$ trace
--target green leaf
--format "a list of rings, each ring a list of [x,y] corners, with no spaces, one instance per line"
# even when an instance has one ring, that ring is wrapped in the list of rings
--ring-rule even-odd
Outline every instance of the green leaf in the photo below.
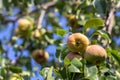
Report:
[[[95,66],[91,66],[93,67],[88,68],[88,75],[96,75],[98,71],[97,67]]]
[[[70,60],[67,58],[65,58],[64,61],[64,65],[67,66],[71,64]]]
[[[14,66],[10,66],[9,69],[14,73],[21,73],[22,71],[23,70],[19,67]]]
[[[17,74],[12,74],[9,79],[10,80],[24,80],[22,76],[23,75]]]
[[[78,68],[81,68],[83,66],[81,62],[79,62],[81,61],[76,58],[75,58],[71,61],[71,65],[72,64]]]
[[[54,80],[53,75],[52,77],[53,67],[52,65],[48,72],[47,76],[47,80]]]
[[[112,49],[111,54],[118,63],[120,66],[120,55],[117,50],[113,50]]]
[[[68,71],[71,72],[76,73],[80,73],[80,71],[77,67],[72,64],[68,67]]]
[[[97,27],[102,26],[104,26],[104,21],[100,18],[93,18],[89,20],[85,23],[85,29],[89,28],[93,28],[97,29]]]
[[[92,67],[87,67],[86,72],[87,70],[85,79],[93,80],[97,80],[98,79],[97,72],[98,74],[98,70],[96,66],[90,66]]]
[[[103,75],[98,77],[99,79],[100,80],[105,80],[105,77],[107,77]]]
[[[65,44],[65,48],[64,46],[61,51],[61,56],[62,54],[61,58],[64,59],[70,51],[69,50],[67,46]]]
[[[106,13],[106,12],[109,8],[109,4],[110,6],[109,1],[105,0],[94,0],[93,3],[93,5],[95,9],[97,12],[102,14]]]
[[[32,65],[32,63],[31,64],[30,57],[27,58],[24,58],[24,57],[19,60],[22,61],[22,63],[25,63],[25,65],[28,71],[32,71],[32,66],[31,65]],[[24,65],[24,64],[23,64]]]
[[[116,70],[115,73],[118,79],[120,80],[120,71]]]
[[[11,5],[8,0],[2,0],[2,2],[5,8],[9,11],[10,7],[8,6],[12,6]]]
[[[67,68],[66,70],[67,66],[66,68],[64,67],[60,70],[59,71],[63,79],[65,79],[67,76]]]
[[[0,74],[4,79],[6,77],[7,73],[6,68],[5,70],[4,68],[0,70]]]
[[[56,50],[56,56],[57,58],[61,57],[61,45],[60,47],[58,46]]]
[[[0,53],[3,53],[4,51],[3,47],[2,46],[0,42]]]
[[[102,38],[103,36],[103,38],[108,40],[109,43],[111,43],[111,39],[109,34],[105,31],[101,30],[97,30],[97,31],[93,33],[91,37],[92,37],[96,35],[101,35]]]
[[[64,37],[63,36],[68,32],[66,30],[62,29],[57,29],[57,35]]]
[[[107,76],[105,80],[117,80],[115,76],[109,75],[111,76]]]
[[[104,73],[109,71],[109,68],[105,67],[102,67],[100,70],[101,73]]]
[[[50,38],[46,35],[45,36],[46,41],[50,43],[51,44],[53,44],[55,40]]]
[[[61,78],[61,75],[59,71],[60,70],[54,69],[54,72],[56,76],[60,76]]]
[[[46,67],[42,69],[39,73],[45,78],[47,77],[47,74],[50,69],[49,67]]]
[[[26,75],[22,76],[23,78],[23,80],[30,80],[30,76]]]
[[[93,5],[97,12],[102,13],[103,13],[103,8],[100,2],[100,0],[94,0],[93,3]]]

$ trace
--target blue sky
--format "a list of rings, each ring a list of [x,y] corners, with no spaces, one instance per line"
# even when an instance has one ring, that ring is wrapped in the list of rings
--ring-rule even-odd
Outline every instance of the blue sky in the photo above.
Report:
[[[14,61],[18,58],[14,55],[18,54],[17,55],[18,57],[20,54],[20,52],[18,52],[16,53],[14,50],[13,46],[7,45],[6,42],[8,42],[11,36],[11,30],[12,30],[14,26],[16,28],[17,26],[17,22],[16,20],[15,26],[12,25],[14,24],[10,23],[6,25],[3,25],[3,29],[1,30],[0,31],[0,40],[4,43],[2,44],[4,48],[4,49],[8,51],[8,56],[7,54],[8,58],[12,61]],[[38,64],[32,59],[31,60],[31,61],[34,73],[35,73],[35,76],[31,77],[31,80],[35,80],[38,79],[43,80],[43,78],[40,74],[39,76],[39,72],[41,69],[43,67]],[[49,61],[54,60],[52,59],[57,60],[56,56],[55,58],[56,49],[56,45],[52,44],[48,46],[45,50],[51,55],[52,55],[54,56],[50,56]],[[63,29],[67,30],[70,28],[66,27],[66,23],[67,23],[65,18],[63,16],[59,18],[60,25],[61,25]],[[7,17],[13,19],[14,19],[16,14],[18,14],[16,13],[20,11],[16,8],[14,9],[15,11],[13,12],[15,12],[12,17]],[[23,52],[23,56],[28,56],[30,54],[28,50],[24,50]],[[18,46],[22,44],[23,40],[22,39],[18,39],[16,42],[16,43]],[[54,39],[59,39],[60,37],[55,34],[53,36]],[[48,29],[51,30],[52,30],[52,26],[50,25],[48,25]],[[56,17],[60,16],[59,13],[55,13]],[[26,70],[25,66],[23,66],[23,70]],[[44,25],[46,23],[44,19],[43,24]],[[37,67],[36,71],[35,69],[34,71],[34,67]],[[63,40],[65,41],[66,39]],[[5,56],[4,54],[3,57]],[[63,37],[65,38],[67,37]]]
[[[16,59],[15,54],[16,54],[12,46],[7,45],[6,42],[9,41],[11,35],[11,31],[13,27],[18,27],[17,26],[17,22],[16,21],[15,26],[12,25],[14,24],[10,23],[7,25],[2,25],[4,26],[3,30],[0,30],[0,41],[4,42],[3,43],[3,46],[5,50],[8,50],[8,55],[6,56],[8,56],[10,60],[14,60]],[[31,58],[31,62],[33,67],[33,71],[35,72],[35,76],[31,77],[31,80],[35,80],[39,78],[41,80],[43,80],[43,78],[40,74],[39,76],[39,72],[41,69],[43,67],[38,64],[32,59]],[[55,56],[56,51],[56,45],[52,44],[50,45],[45,49],[49,54],[54,55],[54,56],[50,56],[49,61],[53,60],[51,59],[57,60]],[[61,15],[57,12],[56,11],[55,16],[58,17],[59,17],[59,23],[60,23],[61,27],[66,30],[69,30],[69,28],[70,27],[66,26],[67,22],[65,17],[63,16],[60,17],[59,16]],[[120,46],[120,36],[118,37],[113,37],[113,39],[118,46]],[[12,17],[8,17],[11,18],[15,18],[15,15],[20,11],[16,8],[12,10],[14,10],[14,13]],[[30,54],[28,50],[24,50],[23,52],[23,56],[28,56]],[[22,44],[23,41],[20,39],[15,42],[19,45]],[[60,37],[55,34],[53,36],[54,39],[59,39]],[[66,41],[68,35],[67,34],[64,38],[63,36],[63,42],[67,42]],[[49,24],[48,29],[52,30],[52,26],[50,25]],[[120,17],[120,13],[116,13],[116,15]],[[44,26],[46,22],[44,21],[46,20],[43,20],[43,24]],[[35,69],[34,71],[34,67],[37,67],[36,71]],[[23,69],[26,70],[26,69],[23,65]],[[20,53],[18,51],[17,55],[18,53],[18,57]]]

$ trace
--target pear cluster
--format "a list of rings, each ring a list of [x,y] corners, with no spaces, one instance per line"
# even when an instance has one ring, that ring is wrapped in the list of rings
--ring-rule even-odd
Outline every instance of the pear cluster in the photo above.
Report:
[[[41,38],[41,36],[45,34],[46,32],[47,31],[43,28],[39,29],[35,29],[33,32],[32,30],[32,37],[36,39]]]
[[[33,21],[27,18],[20,18],[18,21],[18,26],[15,31],[16,35],[23,38],[27,38],[38,39],[47,32],[46,31],[44,28],[39,29],[35,29],[34,25],[32,24],[34,24]],[[46,50],[39,49],[37,49],[33,51],[32,56],[33,58],[37,63],[42,65],[43,64],[48,60],[49,56],[48,52],[44,51]]]
[[[71,28],[75,29],[73,28],[78,28],[79,24],[77,23],[77,19],[75,15],[71,14],[66,14],[66,18],[68,19],[68,24]]]
[[[99,45],[90,45],[90,42],[88,38],[84,34],[78,33],[74,33],[70,35],[67,40],[67,46],[70,51],[72,51],[65,57],[68,58],[70,60],[74,58],[76,58],[81,59],[79,58],[84,57],[84,60],[85,58],[87,62],[95,64],[98,64],[104,61],[105,61],[105,59],[107,56],[106,50],[101,46]]]
[[[26,18],[20,18],[18,21],[18,26],[15,31],[16,35],[21,36],[19,37],[24,37],[32,35],[30,33],[33,29],[33,22]]]

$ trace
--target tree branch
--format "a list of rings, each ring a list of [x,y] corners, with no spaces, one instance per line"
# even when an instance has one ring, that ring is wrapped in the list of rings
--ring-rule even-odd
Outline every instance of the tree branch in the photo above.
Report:
[[[41,5],[36,6],[39,8],[43,8],[41,11],[41,15],[40,15],[38,20],[38,24],[37,28],[40,29],[42,25],[42,22],[46,12],[45,10],[50,7],[56,4],[56,2],[50,2],[45,4],[44,4],[40,6]]]
[[[42,8],[46,8],[47,9],[49,7],[51,7],[55,5],[57,3],[54,1],[50,1],[52,2],[48,2],[41,5],[37,5],[36,7],[37,8],[31,11],[27,11],[29,12],[27,14],[31,14],[37,11]],[[14,22],[20,18],[21,17],[25,15],[26,15],[26,13],[21,14],[21,12],[17,14],[19,15],[15,18],[13,19],[6,19],[5,17],[5,20],[3,22],[5,23]],[[5,15],[1,14],[2,16],[7,17],[10,15]]]
[[[118,8],[120,8],[120,0],[116,6]]]
[[[110,35],[112,32],[112,30],[114,22],[115,14],[114,15],[115,11],[115,4],[113,3],[111,3],[109,12],[106,16],[105,27],[104,26],[103,30],[108,32]],[[103,46],[108,46],[108,41],[105,40],[103,44]],[[101,36],[99,36],[98,38],[99,42],[101,40]],[[107,15],[108,15],[108,16],[107,17]]]
[[[40,29],[42,25],[43,18],[44,18],[46,10],[45,12],[45,10],[41,10],[41,15],[40,15],[38,20],[38,24],[37,28]]]
[[[109,15],[105,23],[106,28],[105,26],[106,30],[106,32],[107,30],[109,34],[111,34],[114,21],[115,13],[114,15],[115,11],[115,7],[114,3],[111,3],[111,7],[110,10]]]

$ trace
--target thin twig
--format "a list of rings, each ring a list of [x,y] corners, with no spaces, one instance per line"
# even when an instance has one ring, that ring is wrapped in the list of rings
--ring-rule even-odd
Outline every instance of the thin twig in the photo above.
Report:
[[[38,9],[43,8],[47,8],[51,6],[54,6],[56,3],[56,1],[51,1],[53,2],[48,2],[44,4],[41,5],[37,5],[37,7]]]
[[[12,39],[13,34],[14,36],[15,27],[15,23],[14,21],[12,27],[10,37],[9,41],[13,40]]]
[[[105,22],[106,27],[105,27],[109,34],[111,34],[114,21],[115,14],[114,16],[115,9],[114,2],[113,4],[112,2],[111,7],[108,18],[107,19],[106,24]]]
[[[104,30],[108,31],[109,34],[113,33],[112,32],[112,30],[114,22],[115,14],[114,15],[115,10],[115,6],[114,3],[111,3],[111,6],[110,10],[109,15],[105,23],[106,28],[105,26],[106,29]],[[108,46],[108,41],[105,41],[103,45],[106,46]]]
[[[19,63],[21,56],[22,58],[23,52],[21,49],[20,53],[19,57],[18,55],[16,61],[14,65],[20,64]]]
[[[41,5],[37,5],[36,7],[37,8],[31,11],[28,11],[27,14],[32,14],[33,13],[37,11],[45,6],[48,8],[49,7],[51,7],[55,5],[57,3],[54,1],[50,1],[52,2],[48,2]],[[21,12],[19,12],[17,17],[13,19],[7,19],[5,18],[4,23],[14,22],[20,18],[21,17],[25,15],[26,15],[26,13],[21,14]],[[5,17],[7,17],[10,15],[6,15],[0,14],[1,15]]]
[[[41,10],[41,14],[38,20],[38,24],[37,28],[40,29],[42,25],[42,22],[46,12],[45,10]]]
[[[40,6],[41,5],[36,6],[39,8],[43,8],[41,11],[41,15],[40,15],[38,20],[38,24],[37,28],[40,29],[42,25],[42,22],[46,12],[46,9],[56,4],[56,2],[51,2],[44,4]]]

